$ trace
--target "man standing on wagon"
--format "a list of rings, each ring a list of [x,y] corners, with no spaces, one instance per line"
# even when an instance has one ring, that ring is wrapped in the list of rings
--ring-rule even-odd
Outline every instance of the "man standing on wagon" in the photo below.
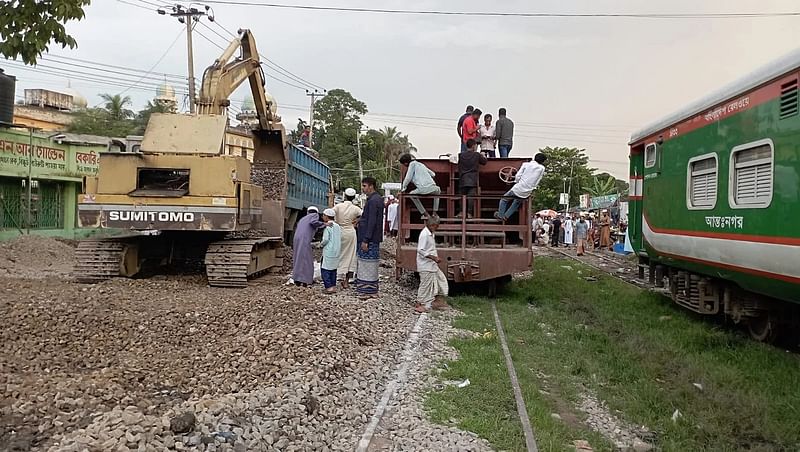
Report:
[[[376,190],[377,181],[372,177],[364,177],[362,181],[362,192],[368,196],[359,222],[357,232],[359,245],[357,251],[358,263],[356,281],[356,290],[360,297],[366,300],[376,297],[378,293],[379,281],[380,246],[383,236],[383,213],[384,205],[381,197]]]
[[[500,108],[498,114],[499,117],[495,125],[495,134],[499,151],[500,158],[508,158],[512,148],[513,144],[514,123],[511,119],[507,118],[506,113],[507,113],[505,108]]]

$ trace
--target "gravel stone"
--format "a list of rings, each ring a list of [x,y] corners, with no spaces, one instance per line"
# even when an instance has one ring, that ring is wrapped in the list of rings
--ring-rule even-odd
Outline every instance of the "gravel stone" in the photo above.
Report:
[[[380,297],[366,304],[349,291],[323,296],[320,287],[301,288],[283,285],[285,276],[267,275],[238,290],[210,288],[202,275],[171,275],[140,279],[117,278],[90,286],[59,278],[39,278],[52,266],[43,258],[32,271],[0,274],[0,369],[1,400],[0,450],[10,450],[10,444],[23,444],[32,451],[109,450],[203,450],[216,452],[246,450],[305,450],[352,451],[395,369],[414,321],[412,288],[394,282],[392,254],[384,250]],[[385,421],[393,430],[378,432],[391,440],[394,450],[489,450],[485,442],[452,427],[436,426],[427,422],[421,398],[435,380],[431,371],[440,360],[457,357],[446,343],[455,331],[448,325],[453,313],[427,320],[406,383],[395,396]],[[44,238],[28,253],[46,256],[54,241]],[[394,250],[391,239],[385,248]]]

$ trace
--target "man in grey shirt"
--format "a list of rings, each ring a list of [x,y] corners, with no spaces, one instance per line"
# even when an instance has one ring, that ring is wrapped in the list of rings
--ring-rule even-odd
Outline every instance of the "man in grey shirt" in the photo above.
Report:
[[[582,256],[585,251],[586,243],[588,236],[589,226],[590,226],[586,219],[584,214],[580,214],[580,218],[578,222],[575,223],[575,233],[577,241],[577,255]]]
[[[510,119],[506,117],[506,108],[500,108],[498,114],[499,118],[496,122],[495,127],[496,138],[498,142],[498,147],[500,158],[508,158],[513,144],[514,122]]]

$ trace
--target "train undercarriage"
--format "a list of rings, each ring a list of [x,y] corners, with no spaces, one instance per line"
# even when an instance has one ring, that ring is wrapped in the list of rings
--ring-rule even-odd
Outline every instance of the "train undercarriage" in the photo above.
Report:
[[[282,238],[257,236],[250,231],[235,234],[215,233],[195,233],[183,231],[166,231],[159,234],[140,234],[84,240],[80,242],[76,251],[75,279],[79,282],[94,283],[120,276],[131,277],[145,275],[168,268],[173,268],[181,272],[192,271],[200,273],[204,268],[210,287],[246,287],[248,279],[282,270],[284,252]]]
[[[650,284],[660,288],[668,288],[673,301],[680,306],[698,314],[719,317],[736,325],[744,325],[753,339],[763,342],[771,343],[792,332],[800,322],[800,310],[793,304],[769,297],[749,292],[729,281],[695,273],[640,257],[639,266],[639,278],[644,279],[647,271]]]

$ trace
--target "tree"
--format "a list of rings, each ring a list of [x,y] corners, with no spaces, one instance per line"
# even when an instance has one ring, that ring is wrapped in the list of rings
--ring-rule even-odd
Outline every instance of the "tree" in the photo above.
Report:
[[[382,141],[383,156],[387,169],[387,176],[393,180],[398,179],[400,174],[398,163],[399,158],[404,154],[410,152],[413,147],[409,141],[407,135],[403,135],[396,127],[391,127],[387,126],[378,131]]]
[[[368,112],[366,104],[356,99],[347,91],[340,89],[329,90],[327,95],[315,103],[315,113],[314,142],[319,151],[321,156],[333,169],[334,175],[345,184],[353,184],[350,186],[357,186],[358,172],[337,170],[334,168],[346,168],[350,165],[354,164],[357,170],[357,156],[356,147],[358,135],[363,125],[360,117]]]
[[[152,113],[170,113],[170,108],[165,105],[148,101],[148,102],[144,109],[140,110],[136,115],[136,128],[133,134],[138,135],[142,135],[144,132],[148,123]]]
[[[107,110],[100,108],[89,108],[77,112],[73,114],[73,120],[67,128],[67,132],[116,137],[123,137],[133,134],[137,131],[137,126],[136,122],[130,119],[122,120],[117,120],[113,119]]]
[[[585,192],[593,196],[602,196],[616,193],[616,179],[612,176],[605,177],[599,176],[594,176],[590,185],[583,188]]]
[[[51,42],[73,49],[77,46],[76,40],[65,31],[64,23],[73,20],[82,20],[85,16],[84,7],[90,5],[90,0],[52,0],[46,1],[24,0],[5,1],[0,9],[0,55],[10,59],[16,59],[21,58],[25,64],[34,65],[43,52],[47,51]]]
[[[557,147],[546,147],[539,150],[547,156],[545,164],[545,174],[539,186],[534,193],[533,202],[536,210],[548,208],[558,210],[564,207],[559,205],[559,194],[566,189],[570,192],[570,206],[578,205],[580,193],[580,188],[587,185],[595,169],[588,167],[588,158],[584,149]]]
[[[131,98],[128,96],[122,97],[120,94],[112,95],[106,93],[99,96],[106,102],[104,107],[105,109],[113,120],[122,120],[129,119],[134,117],[134,112],[126,107],[131,104]]]

